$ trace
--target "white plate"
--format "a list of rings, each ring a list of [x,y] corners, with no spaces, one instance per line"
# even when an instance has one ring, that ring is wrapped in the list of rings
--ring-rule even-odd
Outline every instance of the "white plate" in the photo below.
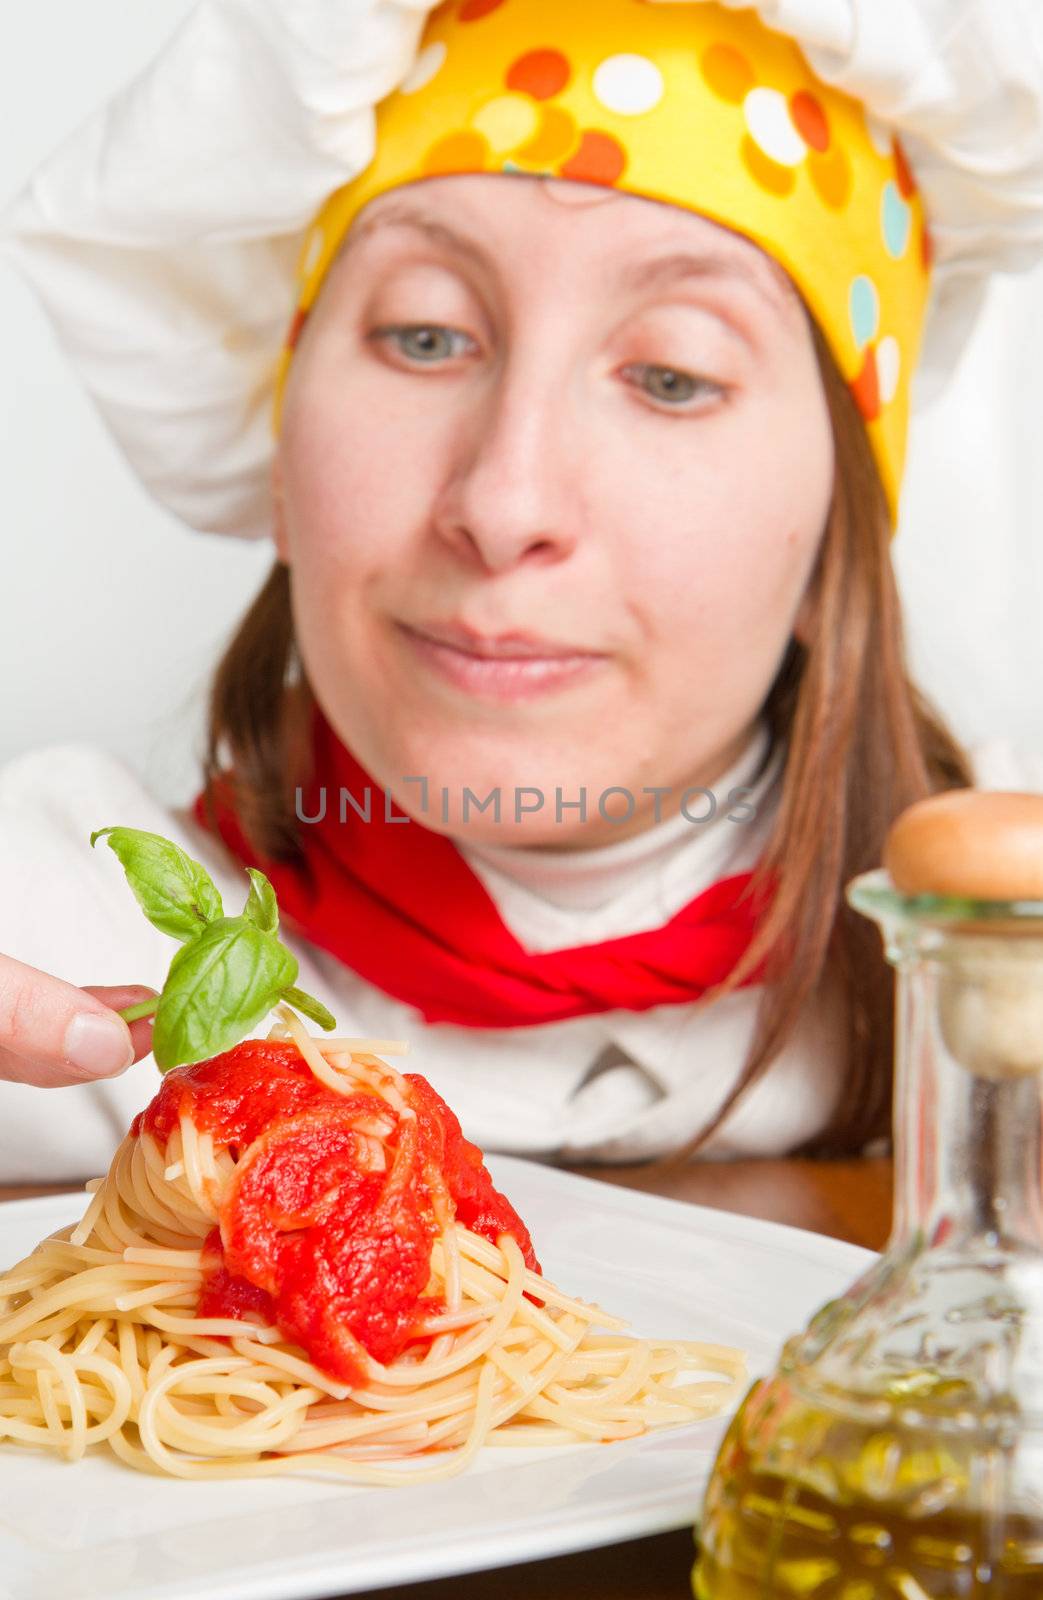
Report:
[[[486,1450],[464,1476],[433,1484],[381,1489],[299,1478],[201,1483],[141,1475],[100,1453],[75,1464],[0,1443],[0,1596],[7,1600],[309,1600],[542,1558],[674,1529],[693,1523],[726,1416],[616,1444]],[[872,1261],[872,1253],[825,1236],[639,1193],[501,1155],[489,1158],[490,1171],[530,1227],[546,1276],[566,1290],[630,1320],[635,1332],[736,1344],[747,1350],[751,1376],[771,1368],[782,1340]],[[0,1205],[0,1269],[23,1256],[40,1238],[82,1214],[83,1197],[67,1195]]]

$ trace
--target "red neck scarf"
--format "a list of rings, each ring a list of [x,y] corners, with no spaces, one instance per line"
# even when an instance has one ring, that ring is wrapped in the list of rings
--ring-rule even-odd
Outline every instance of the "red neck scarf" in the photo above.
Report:
[[[766,908],[767,895],[740,897],[753,876],[747,872],[718,881],[692,899],[659,928],[545,953],[529,953],[505,924],[493,899],[451,839],[406,817],[339,740],[316,705],[314,709],[313,777],[299,795],[298,814],[317,821],[301,822],[304,866],[271,862],[254,851],[243,832],[225,780],[214,784],[217,831],[240,864],[261,868],[273,883],[286,925],[338,959],[369,983],[416,1008],[427,1022],[491,1029],[527,1026],[620,1009],[640,1012],[662,1004],[691,1003],[727,976],[746,949]],[[210,826],[201,793],[193,804],[193,814],[205,828]],[[740,985],[763,982],[763,962]],[[347,800],[340,804],[345,789],[364,815]]]

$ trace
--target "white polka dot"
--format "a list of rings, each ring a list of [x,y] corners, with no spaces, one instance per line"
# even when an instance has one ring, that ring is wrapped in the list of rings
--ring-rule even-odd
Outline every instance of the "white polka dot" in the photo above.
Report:
[[[900,371],[900,350],[896,339],[889,335],[880,340],[876,350],[876,358],[879,392],[881,401],[886,404],[892,400],[897,390]]]
[[[302,275],[306,278],[310,277],[317,268],[322,254],[324,243],[324,235],[321,228],[315,228],[312,232],[305,249],[302,267]]]
[[[744,114],[750,134],[765,154],[778,163],[787,166],[796,166],[807,156],[807,146],[791,120],[785,97],[777,89],[757,88],[748,93],[744,102]]]
[[[415,93],[427,85],[435,76],[441,67],[447,56],[447,44],[443,41],[437,41],[430,44],[419,54],[412,67],[400,86],[400,92],[406,94]]]
[[[471,118],[471,126],[484,136],[494,151],[505,152],[533,137],[539,125],[539,112],[531,97],[518,93],[508,93],[494,98],[484,104]]]
[[[606,109],[625,115],[637,115],[649,111],[659,103],[664,93],[663,79],[659,68],[646,57],[628,52],[605,58],[595,70],[593,77],[593,90],[596,97]]]
[[[890,128],[871,112],[865,110],[865,121],[867,133],[872,146],[878,155],[885,158],[890,157],[892,153],[892,132]]]

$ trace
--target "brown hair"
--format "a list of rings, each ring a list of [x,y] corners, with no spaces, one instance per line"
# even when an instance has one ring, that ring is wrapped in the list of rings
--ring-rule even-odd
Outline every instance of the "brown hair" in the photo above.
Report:
[[[839,984],[848,1048],[841,1091],[828,1126],[803,1148],[805,1153],[846,1154],[889,1132],[894,1014],[893,974],[885,962],[878,928],[847,906],[842,889],[855,874],[879,865],[889,823],[908,805],[929,793],[973,784],[967,755],[907,673],[901,613],[891,558],[889,514],[862,417],[814,320],[810,321],[833,432],[836,467],[831,509],[810,584],[814,603],[806,637],[792,640],[764,705],[773,748],[786,743],[779,809],[751,888],[754,893],[771,877],[777,890],[748,952],[726,981],[702,997],[705,1005],[733,990],[763,960],[765,979],[749,1054],[738,1081],[709,1124],[663,1164],[683,1162],[706,1141],[786,1044],[803,1009],[827,981]],[[211,686],[204,774],[209,799],[224,746],[232,760],[235,801],[245,831],[261,855],[280,861],[301,861],[299,829],[293,805],[294,785],[306,781],[309,754],[303,743],[312,695],[298,652],[292,619],[289,570],[277,561],[219,663]]]

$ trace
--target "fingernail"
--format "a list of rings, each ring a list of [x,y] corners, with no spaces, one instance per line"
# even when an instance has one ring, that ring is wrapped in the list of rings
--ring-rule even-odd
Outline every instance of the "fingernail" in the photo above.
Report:
[[[66,1031],[64,1043],[65,1054],[68,1062],[86,1075],[105,1076],[117,1073],[129,1066],[134,1058],[134,1048],[126,1027],[119,1022],[95,1013],[79,1013],[73,1017]]]

